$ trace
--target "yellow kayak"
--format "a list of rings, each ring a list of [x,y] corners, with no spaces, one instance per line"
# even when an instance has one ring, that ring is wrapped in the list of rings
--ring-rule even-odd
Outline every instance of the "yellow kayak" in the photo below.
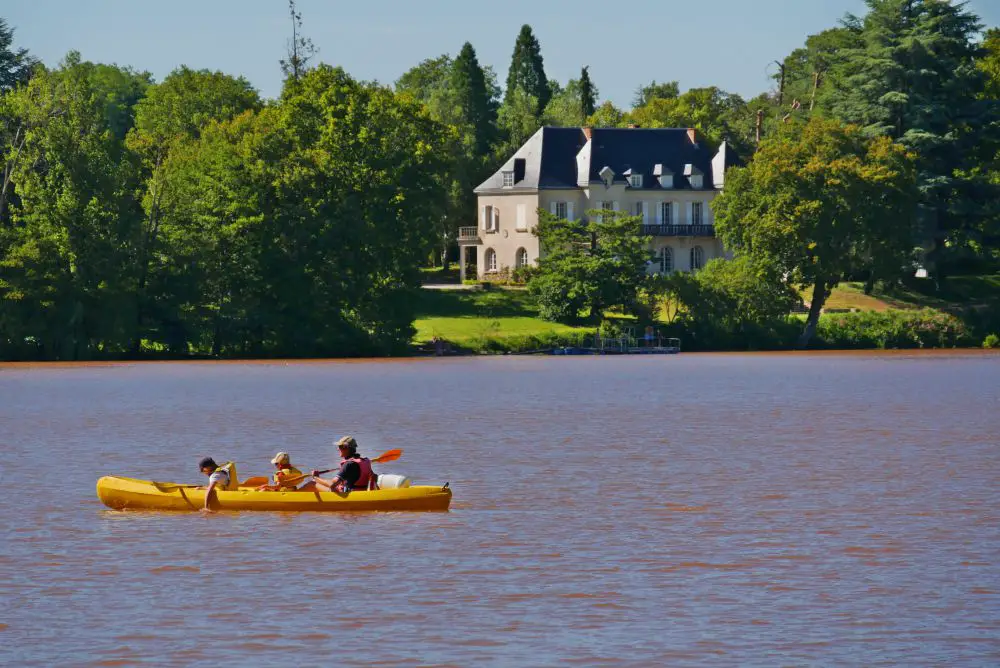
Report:
[[[212,510],[253,511],[308,511],[329,512],[352,511],[447,511],[452,495],[451,488],[439,486],[410,486],[403,488],[357,491],[345,494],[329,492],[303,491],[258,491],[254,488],[246,487],[237,490],[217,492],[217,498],[209,504]],[[104,476],[97,481],[97,495],[106,506],[117,509],[197,511],[203,507],[205,491],[194,486],[142,480],[116,476]]]

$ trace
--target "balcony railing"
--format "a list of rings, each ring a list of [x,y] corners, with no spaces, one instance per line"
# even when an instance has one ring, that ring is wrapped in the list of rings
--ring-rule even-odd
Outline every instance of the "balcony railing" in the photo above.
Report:
[[[692,236],[715,237],[714,225],[658,225],[654,224],[652,225],[642,225],[642,234],[654,236]]]
[[[479,231],[477,227],[473,226],[461,227],[458,230],[458,242],[465,242],[480,243]]]

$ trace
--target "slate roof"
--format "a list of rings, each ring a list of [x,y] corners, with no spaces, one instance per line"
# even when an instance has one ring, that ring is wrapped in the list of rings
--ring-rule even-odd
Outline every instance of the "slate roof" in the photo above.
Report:
[[[674,174],[674,190],[691,189],[690,182],[684,175],[691,173],[689,165],[704,174],[704,188],[711,189],[714,183],[712,163],[714,153],[703,141],[692,145],[686,128],[653,129],[639,128],[593,128],[589,144],[582,128],[543,127],[538,130],[499,170],[474,190],[478,193],[496,191],[509,192],[586,187],[591,182],[601,180],[599,173],[606,165],[615,172],[615,183],[625,183],[625,171],[644,176],[642,190],[663,190],[653,172],[657,164]],[[507,188],[502,187],[502,172],[514,170],[515,159],[524,160],[524,178]],[[726,168],[740,162],[730,147],[723,147]]]

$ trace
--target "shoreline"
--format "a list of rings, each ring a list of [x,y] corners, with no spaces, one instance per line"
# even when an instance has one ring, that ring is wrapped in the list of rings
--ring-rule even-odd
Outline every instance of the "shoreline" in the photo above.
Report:
[[[73,361],[0,361],[0,369],[61,368],[87,367],[92,368],[167,364],[260,365],[278,365],[282,366],[301,365],[393,363],[410,363],[452,359],[528,357],[549,358],[649,358],[649,355],[560,355],[542,354],[530,355],[516,354],[474,353],[458,355],[434,356],[353,357],[335,358],[244,358],[222,359],[188,358],[160,359],[128,359]],[[824,349],[804,350],[736,351],[694,351],[677,353],[683,356],[766,356],[867,357],[883,356],[896,357],[981,357],[1000,356],[1000,349],[968,348]],[[677,355],[659,355],[655,357],[674,357]]]

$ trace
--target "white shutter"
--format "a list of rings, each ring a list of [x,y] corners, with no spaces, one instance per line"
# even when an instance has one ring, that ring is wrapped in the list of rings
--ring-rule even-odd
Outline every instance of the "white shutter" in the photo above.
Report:
[[[619,211],[619,202],[617,201],[613,201],[612,204],[612,210],[615,211]]]
[[[518,204],[517,208],[516,229],[522,231],[527,229],[526,218],[526,210],[524,204]]]
[[[566,212],[567,210],[567,220],[574,221],[574,202],[568,202]]]
[[[690,226],[693,222],[693,209],[692,202],[686,202],[686,215],[684,223]]]
[[[557,211],[557,202],[554,201],[550,203],[550,213],[554,216],[556,215]]]
[[[499,224],[500,220],[499,209],[495,206],[493,209],[493,215],[492,228],[494,232],[499,231]]]
[[[649,209],[647,201],[642,201],[642,225],[649,225]]]
[[[480,226],[484,231],[488,229],[487,221],[486,216],[487,207],[483,205],[480,209]]]

